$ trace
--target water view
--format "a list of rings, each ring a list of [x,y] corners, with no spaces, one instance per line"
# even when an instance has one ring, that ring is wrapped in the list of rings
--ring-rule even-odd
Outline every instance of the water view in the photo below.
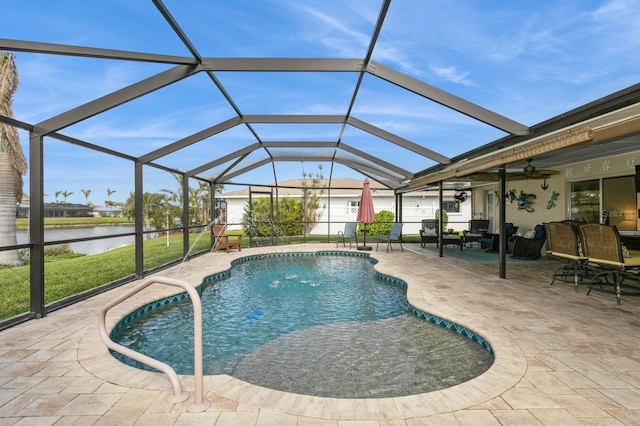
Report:
[[[45,241],[49,242],[53,241],[104,236],[129,233],[134,233],[134,225],[115,225],[111,226],[101,226],[83,227],[63,228],[45,229]],[[69,248],[74,252],[90,255],[99,253],[124,246],[134,244],[134,235],[80,242],[68,243]],[[17,231],[17,244],[25,244],[28,242],[28,231]]]

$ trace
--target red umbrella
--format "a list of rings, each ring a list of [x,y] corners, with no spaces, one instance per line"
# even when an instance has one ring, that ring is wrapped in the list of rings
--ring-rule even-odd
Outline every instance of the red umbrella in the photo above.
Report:
[[[364,232],[364,244],[361,249],[369,249],[371,248],[366,246],[366,224],[375,222],[375,216],[369,180],[365,178],[364,182],[359,206],[357,216],[357,221],[363,223],[365,225]]]

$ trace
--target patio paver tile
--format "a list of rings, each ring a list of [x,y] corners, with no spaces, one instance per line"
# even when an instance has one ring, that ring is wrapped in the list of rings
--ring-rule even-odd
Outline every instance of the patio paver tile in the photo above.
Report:
[[[640,360],[635,351],[640,344],[640,298],[623,298],[623,305],[616,305],[614,296],[594,291],[588,298],[582,288],[576,293],[572,286],[560,284],[549,286],[550,271],[556,266],[543,260],[508,264],[507,279],[497,278],[497,265],[460,262],[450,258],[439,258],[414,244],[405,244],[405,252],[374,252],[379,270],[410,282],[408,297],[418,308],[454,320],[492,338],[500,358],[491,371],[459,387],[410,397],[354,401],[296,395],[252,386],[225,375],[205,377],[205,396],[212,404],[205,413],[188,413],[187,408],[192,399],[175,405],[165,401],[172,392],[161,374],[137,371],[116,362],[97,337],[95,316],[102,306],[130,284],[57,311],[40,320],[34,320],[0,332],[0,424],[112,425],[121,424],[188,425],[193,424],[351,426],[394,426],[482,424],[553,425],[559,424],[614,425],[640,424]],[[219,253],[200,256],[160,274],[183,278],[195,284],[205,275],[228,268],[230,260],[250,254],[254,248],[237,253]],[[118,318],[149,300],[169,294],[166,289],[155,289],[113,309],[107,322],[114,325]],[[321,243],[256,249],[276,251],[301,251],[334,248]],[[193,378],[182,381],[186,390],[192,391]]]

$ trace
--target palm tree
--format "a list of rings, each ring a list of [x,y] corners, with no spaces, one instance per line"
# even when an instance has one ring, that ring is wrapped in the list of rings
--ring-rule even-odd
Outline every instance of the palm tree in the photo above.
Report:
[[[110,201],[110,198],[112,194],[116,192],[116,190],[113,190],[109,188],[107,188],[107,201]]]
[[[152,226],[157,229],[161,229],[163,225],[165,212],[164,207],[168,198],[164,194],[144,192],[142,196],[142,204],[143,228],[145,231],[150,230]],[[130,191],[130,195],[123,205],[123,214],[131,219],[135,214],[135,194]]]
[[[202,182],[198,182],[198,188],[189,187],[189,197],[190,213],[192,218],[197,221],[201,221],[201,223],[206,224],[208,219],[211,215],[209,213],[209,209],[211,198],[209,191],[209,184]]]
[[[59,203],[58,197],[62,194],[62,191],[56,191],[55,194],[55,202],[56,204]]]
[[[107,188],[107,200],[105,200],[105,206],[109,208],[112,208],[116,206],[117,204],[117,203],[112,201],[110,198],[112,194],[116,192],[116,190],[113,190],[109,188]]]
[[[89,198],[91,191],[90,189],[86,190],[85,189],[81,189],[81,192],[84,194],[85,198],[87,207],[89,204]]]
[[[70,192],[65,190],[65,191],[62,192],[62,195],[64,199],[64,204],[67,204],[67,199],[71,194],[72,196],[73,192]]]
[[[19,137],[16,128],[7,124],[0,122],[0,246],[9,246],[17,244],[15,223],[16,215],[16,203],[20,202],[22,198],[23,177],[27,170],[27,163],[19,141]],[[13,118],[12,104],[13,98],[18,86],[18,74],[13,55],[5,52],[0,52],[0,115]],[[0,251],[0,264],[19,265],[20,263],[17,250]]]

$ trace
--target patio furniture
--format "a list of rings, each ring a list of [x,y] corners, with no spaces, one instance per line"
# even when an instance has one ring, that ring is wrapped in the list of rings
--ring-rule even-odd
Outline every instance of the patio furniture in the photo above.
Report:
[[[422,229],[419,231],[421,239],[421,247],[425,247],[426,243],[434,243],[437,245],[439,244],[438,227],[438,221],[434,219],[426,219],[422,221]]]
[[[402,240],[402,230],[403,224],[398,222],[392,224],[392,228],[388,236],[379,236],[376,246],[376,251],[378,250],[378,246],[380,242],[386,242],[387,246],[386,251],[388,252],[390,248],[393,250],[392,243],[399,243],[402,251],[403,251]]]
[[[535,226],[533,234],[531,238],[527,238],[527,236],[513,236],[512,255],[513,258],[530,259],[534,260],[541,257],[541,252],[546,240],[546,234],[544,226],[541,223]]]
[[[576,292],[579,283],[584,275],[586,259],[581,250],[579,240],[579,230],[570,223],[562,222],[550,222],[544,224],[547,237],[547,255],[564,261],[564,263],[554,271],[553,277],[551,285],[558,279],[565,282],[573,282]]]
[[[224,250],[229,253],[231,248],[236,247],[241,251],[241,243],[242,235],[229,235],[225,234],[225,225],[216,224],[211,227],[211,233],[214,240],[213,243],[212,252]]]
[[[444,233],[442,242],[444,247],[445,246],[450,245],[454,245],[458,246],[461,251],[462,251],[465,240],[464,235],[460,235],[459,233]]]
[[[480,240],[484,233],[488,233],[489,224],[489,220],[481,219],[473,219],[469,221],[469,229],[464,231],[464,244],[470,248],[474,243],[480,245]]]
[[[351,241],[355,239],[356,248],[358,244],[357,235],[357,230],[358,222],[347,222],[345,224],[344,231],[338,231],[336,242],[336,249],[341,239],[344,247],[346,246],[345,243],[346,239],[350,240],[349,241],[349,248],[351,248]]]
[[[617,304],[621,304],[622,287],[630,289],[623,294],[631,294],[640,295],[640,274],[640,256],[627,258],[624,257],[619,233],[615,226],[588,223],[579,225],[583,245],[584,255],[588,260],[588,264],[600,268],[598,272],[590,279],[588,295],[594,287],[604,290],[603,286],[610,285],[614,287]]]
[[[499,252],[499,239],[500,235],[486,232],[488,233],[484,233],[480,239],[480,248],[484,249],[488,252]],[[520,227],[515,226],[510,222],[507,223],[505,223],[505,230],[507,238],[508,243],[507,248],[507,252],[511,252],[510,248],[514,244],[510,241]]]

